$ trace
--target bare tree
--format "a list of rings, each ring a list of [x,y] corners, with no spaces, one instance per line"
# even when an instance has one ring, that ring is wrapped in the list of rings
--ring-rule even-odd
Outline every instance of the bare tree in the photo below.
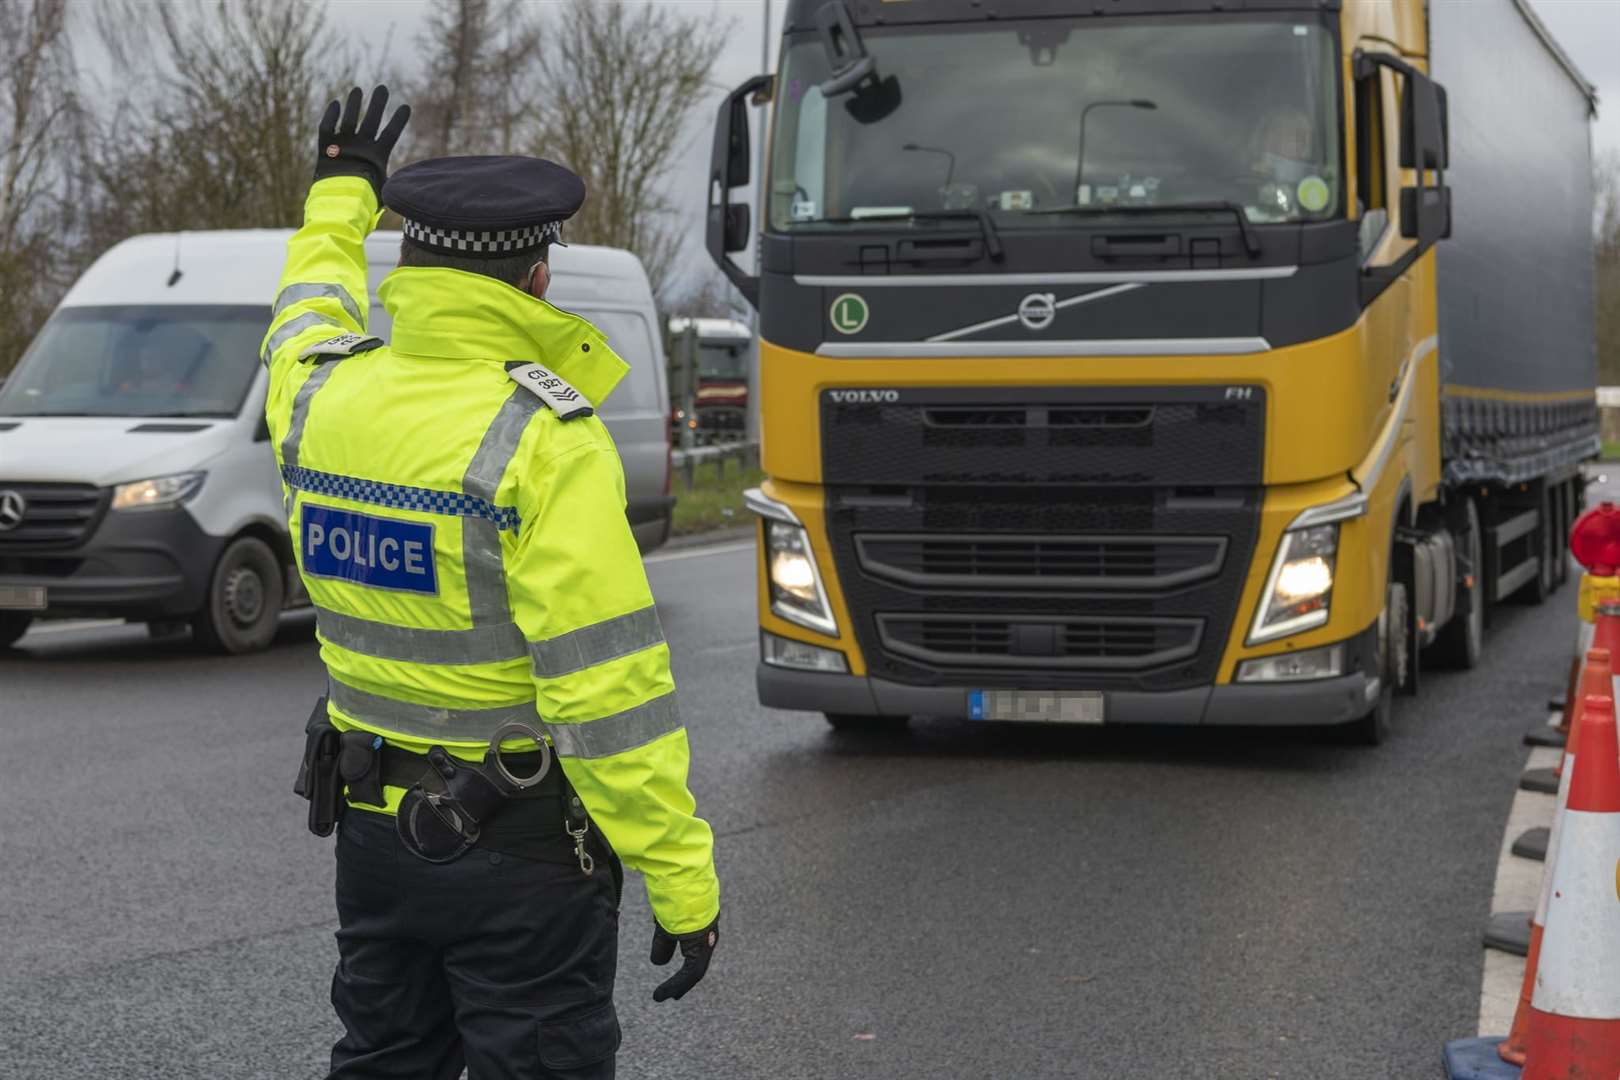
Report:
[[[416,40],[416,48],[425,61],[423,74],[408,87],[413,116],[403,157],[408,159],[464,153],[510,153],[530,136],[525,130],[528,105],[526,90],[535,66],[541,31],[518,0],[438,0]]]
[[[1620,385],[1620,152],[1611,151],[1598,159],[1595,174],[1595,307],[1599,381],[1605,385]]]
[[[61,194],[66,181],[66,151],[81,118],[71,49],[67,34],[67,0],[0,0],[0,62],[5,66],[0,81],[0,219],[0,375],[8,371],[71,280],[60,240],[67,210]]]
[[[538,67],[537,131],[533,140],[533,152],[562,161],[584,177],[590,198],[566,231],[568,238],[626,248],[640,256],[659,298],[667,297],[682,233],[664,185],[682,147],[683,132],[695,106],[705,98],[710,70],[722,47],[727,27],[710,15],[694,15],[666,6],[632,6],[613,0],[565,0],[545,18]]]
[[[327,29],[320,6],[280,0],[105,0],[97,9],[97,24],[121,84],[136,87],[136,92],[103,121],[88,155],[95,190],[89,202],[86,242],[93,251],[132,233],[174,229],[294,226],[300,222],[311,170],[313,121],[352,65],[352,58]]]

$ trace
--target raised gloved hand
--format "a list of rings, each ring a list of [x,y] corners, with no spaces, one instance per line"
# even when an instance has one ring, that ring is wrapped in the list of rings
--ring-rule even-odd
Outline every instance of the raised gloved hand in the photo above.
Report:
[[[707,928],[681,935],[671,935],[656,923],[650,958],[654,965],[663,966],[671,960],[678,941],[683,960],[682,967],[654,990],[653,997],[656,1003],[672,998],[678,1000],[704,978],[718,939],[718,916]]]
[[[388,159],[408,121],[411,111],[408,105],[398,107],[385,128],[380,127],[389,96],[387,88],[380,85],[375,88],[363,119],[361,115],[363,92],[358,86],[350,90],[345,104],[334,100],[327,106],[319,127],[319,144],[315,172],[315,180],[335,176],[361,176],[368,180],[380,199],[382,186],[387,177]]]

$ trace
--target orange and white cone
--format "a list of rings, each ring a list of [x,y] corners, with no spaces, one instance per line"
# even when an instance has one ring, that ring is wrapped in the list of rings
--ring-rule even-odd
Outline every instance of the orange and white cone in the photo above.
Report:
[[[1552,882],[1531,1009],[1523,1080],[1611,1080],[1620,1074],[1620,751],[1612,697],[1586,697],[1580,721],[1580,753],[1571,769],[1567,805],[1561,816],[1558,852],[1549,865]]]
[[[1530,938],[1520,998],[1510,1033],[1498,1047],[1498,1053],[1503,1061],[1522,1066],[1525,1062],[1531,1009],[1553,879],[1553,868],[1560,848],[1561,828],[1575,762],[1582,737],[1581,715],[1578,710],[1560,764],[1565,767],[1561,776],[1553,820],[1549,836],[1538,904],[1531,922]],[[1613,676],[1610,650],[1595,647],[1586,654],[1580,685],[1580,699],[1610,697]],[[1610,618],[1620,628],[1620,619]]]

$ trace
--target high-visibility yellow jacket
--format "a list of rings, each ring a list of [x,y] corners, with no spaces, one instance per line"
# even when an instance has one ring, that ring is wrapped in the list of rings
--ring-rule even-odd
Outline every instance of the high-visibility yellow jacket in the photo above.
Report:
[[[672,934],[704,928],[719,912],[711,829],[697,816],[687,787],[688,739],[677,712],[669,656],[625,509],[623,470],[610,436],[595,415],[564,420],[507,374],[509,361],[539,362],[598,406],[628,369],[591,323],[489,277],[439,268],[398,268],[378,290],[393,320],[391,345],[365,338],[368,303],[364,240],[379,216],[375,194],[364,179],[335,176],[311,187],[302,228],[294,235],[262,354],[271,374],[266,416],[280,465],[299,566],[316,610],[334,725],[373,731],[418,754],[437,744],[468,760],[480,760],[492,733],[509,720],[540,721],[568,778],[625,864],[645,874],[654,916]],[[384,812],[395,810],[403,791],[389,787]]]

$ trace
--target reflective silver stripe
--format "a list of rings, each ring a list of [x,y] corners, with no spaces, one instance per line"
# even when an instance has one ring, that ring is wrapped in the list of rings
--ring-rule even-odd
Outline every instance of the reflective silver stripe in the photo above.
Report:
[[[282,443],[282,463],[284,468],[298,466],[301,441],[307,421],[311,399],[325,384],[341,361],[331,361],[315,367],[296,393],[291,412],[288,432]]]
[[[977,287],[1014,286],[1031,287],[1134,282],[1147,284],[1170,283],[1219,282],[1289,278],[1298,272],[1298,265],[1200,270],[1156,270],[1009,274],[837,275],[795,275],[794,283],[805,286],[862,289],[896,287],[917,287],[966,286]]]
[[[482,518],[464,517],[462,521],[462,547],[471,617],[474,626],[511,623],[513,619],[508,598],[499,531],[493,522]],[[471,460],[462,481],[463,493],[494,503],[497,489],[530,419],[541,406],[541,401],[519,387],[514,387],[496,414]]]
[[[535,676],[543,678],[560,677],[626,656],[660,644],[665,640],[655,607],[649,606],[644,608],[572,631],[544,641],[528,642],[528,650],[533,660]]]
[[[336,327],[327,317],[315,312],[305,312],[289,320],[274,331],[266,342],[261,357],[262,362],[268,366],[274,353],[285,343],[304,331],[313,327],[325,325],[341,331],[341,327]]]
[[[278,295],[273,306],[272,319],[290,305],[301,301],[323,297],[332,297],[338,299],[344,308],[355,321],[356,329],[365,330],[365,323],[358,305],[348,291],[340,285],[327,283],[296,283],[286,286]]]
[[[511,722],[533,723],[537,719],[535,703],[531,701],[482,709],[454,709],[431,706],[380,696],[353,688],[332,677],[329,681],[330,702],[343,712],[369,726],[406,736],[428,739],[479,742],[487,741],[501,725]]]
[[[377,658],[427,664],[463,665],[509,661],[525,656],[526,644],[522,632],[514,623],[496,624],[460,630],[401,627],[315,607],[319,630],[326,640],[343,649]]]
[[[835,342],[823,343],[816,348],[816,355],[839,358],[1065,357],[1100,356],[1244,355],[1266,352],[1273,348],[1266,339],[1259,337],[1230,338],[1069,340],[1029,340],[926,342],[907,342],[877,341],[862,343]]]
[[[559,756],[581,758],[602,758],[634,749],[682,728],[673,691],[624,711],[582,723],[546,723],[545,727]]]

